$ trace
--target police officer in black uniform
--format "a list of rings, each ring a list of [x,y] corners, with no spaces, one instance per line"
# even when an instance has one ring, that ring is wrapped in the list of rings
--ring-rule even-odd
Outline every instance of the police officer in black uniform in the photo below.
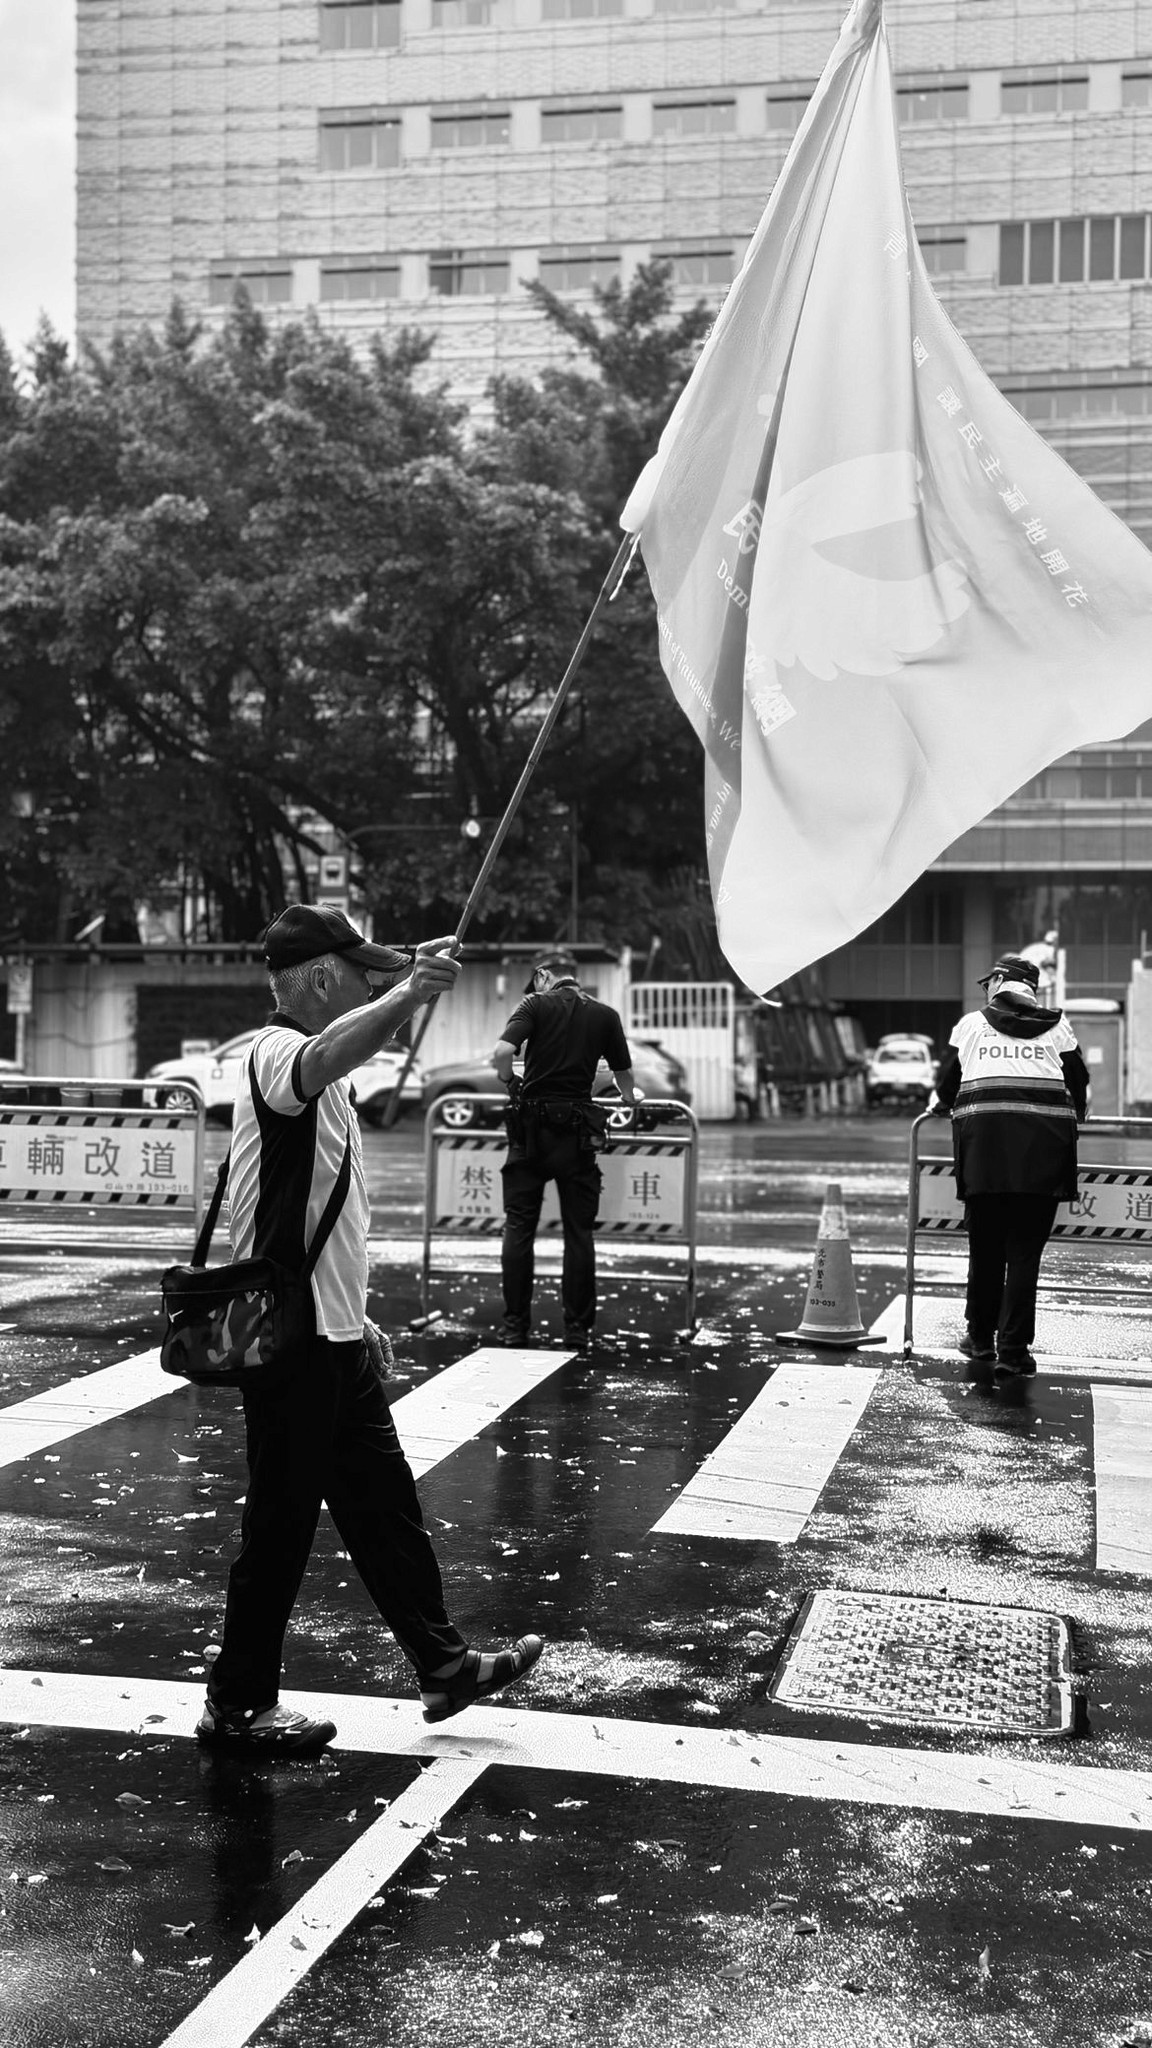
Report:
[[[598,1061],[604,1057],[627,1104],[637,1101],[627,1043],[619,1014],[578,987],[576,959],[561,949],[542,953],[534,963],[524,998],[507,1023],[493,1054],[497,1072],[510,1091],[508,1158],[503,1170],[505,1220],[502,1248],[502,1278],[505,1310],[501,1341],[510,1346],[526,1343],[530,1332],[535,1240],[546,1182],[556,1181],[564,1238],[562,1293],[565,1340],[582,1350],[588,1348],[596,1312],[594,1229],[602,1181],[595,1156],[605,1143],[608,1110],[591,1098]],[[524,1047],[524,1079],[518,1084],[513,1077],[513,1057]]]

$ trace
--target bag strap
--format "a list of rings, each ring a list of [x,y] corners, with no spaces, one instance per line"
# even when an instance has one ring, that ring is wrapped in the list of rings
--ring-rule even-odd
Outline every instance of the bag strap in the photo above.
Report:
[[[201,1269],[206,1266],[210,1245],[222,1205],[229,1171],[230,1155],[226,1154],[221,1164],[214,1189],[191,1258],[191,1266],[195,1269]]]
[[[309,1281],[347,1198],[351,1180],[351,1135],[349,1130],[340,1169],[301,1270],[301,1280]],[[202,1269],[206,1266],[209,1250],[222,1205],[230,1168],[230,1150],[220,1165],[215,1187],[190,1260],[193,1269]],[[256,1087],[254,1051],[248,1062],[252,1083]]]
[[[347,1197],[351,1180],[351,1135],[349,1130],[340,1167],[334,1185],[310,1246],[300,1276],[303,1282],[310,1279],[324,1247],[334,1228]]]

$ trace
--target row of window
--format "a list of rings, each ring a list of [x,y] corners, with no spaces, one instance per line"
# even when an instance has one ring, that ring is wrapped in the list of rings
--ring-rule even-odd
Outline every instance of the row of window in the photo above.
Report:
[[[401,161],[402,115],[398,108],[351,107],[325,110],[319,119],[319,162],[321,170],[333,172],[388,168]],[[487,101],[437,105],[430,110],[430,141],[433,150],[509,147],[512,133],[512,104]],[[544,103],[539,110],[539,142],[546,146],[618,141],[624,138],[624,101],[577,98]],[[688,138],[737,133],[737,100],[732,92],[684,93],[652,101],[650,134],[654,138]],[[967,112],[967,86],[938,82],[932,85],[913,82],[899,85],[897,99],[901,118],[907,121],[939,120]],[[814,86],[798,86],[776,86],[766,89],[765,110],[767,131],[782,137],[796,132]],[[1152,68],[1148,69],[1126,81],[1134,95],[1126,104],[1152,106]]]
[[[1042,115],[1088,110],[1089,103],[1089,75],[1086,68],[1056,66],[1002,73],[999,80],[999,111],[1003,116]],[[970,114],[970,85],[966,76],[927,74],[900,76],[896,82],[898,114],[902,122],[967,121]],[[788,134],[797,128],[816,84],[814,80],[783,83],[768,90],[769,128]],[[1121,71],[1120,106],[1127,109],[1152,106],[1152,63],[1142,61]]]
[[[1149,236],[1152,216],[1144,213],[1019,222],[1001,225],[998,281],[1002,286],[1140,280],[1149,278]]]
[[[426,256],[426,289],[444,297],[506,295],[513,287],[513,257],[508,250],[436,250]],[[320,261],[320,301],[373,302],[401,297],[401,263],[395,255],[375,254],[344,258],[328,258]],[[607,285],[621,276],[620,250],[592,245],[567,245],[541,250],[536,267],[540,281],[559,295]],[[209,303],[227,304],[237,284],[244,284],[255,303],[272,305],[293,303],[294,266],[287,259],[248,263],[218,263],[210,266]],[[727,287],[735,274],[736,252],[732,243],[697,243],[654,248],[651,254],[672,263],[674,283],[687,288]]]
[[[1061,281],[1143,279],[1152,276],[1152,215],[1137,215],[1054,222],[1013,223],[1001,226],[1000,284],[1052,283],[1054,265]],[[1129,418],[1152,411],[1149,386],[1101,377],[1087,383],[1050,384],[1012,394],[1017,408],[1034,421],[1108,416]],[[426,289],[446,296],[508,294],[517,282],[511,250],[435,251],[427,257]],[[370,300],[402,297],[400,259],[393,254],[325,258],[320,265],[320,295],[323,300]],[[609,245],[578,244],[549,247],[539,253],[537,269],[540,280],[557,293],[585,291],[622,278],[622,251]],[[671,262],[676,286],[704,290],[729,286],[745,245],[720,238],[654,246],[650,255]],[[265,263],[213,265],[210,275],[210,300],[226,304],[236,282],[244,282],[258,303],[292,303],[293,266],[289,259]],[[963,271],[967,252],[964,229],[922,229],[918,237],[927,268],[937,275]],[[1072,250],[1080,247],[1082,268],[1071,278]],[[1016,258],[1024,247],[1024,271]],[[1034,250],[1038,273],[1029,269]]]
[[[326,173],[393,168],[402,160],[402,123],[400,113],[389,108],[329,109],[319,117],[319,168]],[[434,107],[429,118],[432,150],[477,149],[510,144],[512,111],[508,104],[467,103]],[[623,105],[582,101],[557,101],[540,108],[540,142],[546,146],[622,139]],[[653,102],[652,135],[657,138],[686,138],[736,132],[736,102],[730,97],[692,96]]]
[[[322,0],[319,9],[319,46],[326,51],[397,48],[401,42],[401,0]],[[1085,110],[1088,105],[1088,72],[1085,66],[1061,65],[1020,69],[1003,74],[1000,87],[1000,110],[1007,114],[1046,114]],[[898,81],[902,117],[911,120],[967,119],[969,82],[965,76],[932,76]],[[509,16],[505,0],[431,0],[431,28],[456,29],[496,25]],[[625,0],[541,0],[541,20],[552,21],[623,17]],[[1122,105],[1143,106],[1152,103],[1152,65],[1134,64],[1122,72]],[[654,17],[732,10],[736,0],[648,0]],[[814,87],[815,81],[781,88],[782,123],[788,101],[799,96],[801,110]]]
[[[1051,801],[1152,800],[1152,757],[1140,753],[1126,756],[1122,762],[1089,765],[1084,763],[1059,764],[1048,769],[1025,785],[1018,793],[1021,798]]]
[[[400,45],[402,0],[319,0],[319,42],[323,50],[392,48]],[[458,29],[511,23],[511,9],[505,0],[431,0],[430,25],[433,29]],[[540,19],[545,22],[621,17],[625,14],[625,0],[540,0]],[[737,0],[646,0],[652,17],[703,14],[734,10]]]
[[[1067,283],[1142,281],[1152,277],[1152,214],[1127,214],[1000,224],[998,282],[1002,286],[1040,286]],[[622,259],[618,248],[582,245],[544,250],[539,257],[539,276],[559,292],[586,290],[620,276]],[[322,297],[356,299],[400,296],[398,258],[384,256],[367,259],[331,259],[322,266]],[[680,286],[721,287],[731,283],[744,242],[721,240],[713,244],[681,243],[658,247],[652,253],[673,261],[675,282]],[[927,271],[936,276],[962,275],[968,268],[968,231],[963,227],[920,228],[917,238]],[[470,293],[506,292],[512,288],[512,256],[507,250],[460,258],[470,282],[447,287],[430,278],[430,289]],[[1035,398],[1038,406],[1057,410],[1028,410],[1029,418],[1081,416],[1090,409],[1069,393],[1061,397],[1048,391]],[[290,265],[284,262],[267,274],[288,282],[273,288],[260,267],[250,282],[254,296],[291,299]],[[1106,388],[1095,410],[1131,416],[1131,393]],[[234,271],[223,265],[218,301],[229,298]]]

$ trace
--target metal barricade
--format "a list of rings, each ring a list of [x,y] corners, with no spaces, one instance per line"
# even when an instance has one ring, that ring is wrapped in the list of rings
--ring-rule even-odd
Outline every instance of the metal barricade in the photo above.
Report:
[[[1078,1200],[1060,1204],[1051,1238],[1101,1246],[1119,1242],[1152,1245],[1152,1149],[1147,1167],[1083,1162],[1078,1165]],[[905,1297],[904,1357],[912,1352],[916,1238],[920,1235],[934,1237],[964,1235],[963,1206],[956,1192],[953,1154],[921,1154],[920,1131],[927,1124],[950,1132],[949,1119],[927,1113],[915,1118],[910,1131]],[[1090,1118],[1080,1128],[1081,1148],[1086,1136],[1144,1137],[1152,1148],[1152,1118]]]
[[[696,1328],[698,1122],[691,1110],[681,1103],[650,1098],[641,1105],[645,1121],[653,1111],[680,1128],[640,1129],[623,1106],[610,1117],[607,1145],[598,1157],[603,1184],[596,1229],[601,1237],[687,1245],[685,1329],[690,1336]],[[500,1172],[508,1147],[501,1120],[507,1095],[451,1093],[437,1098],[425,1118],[425,1198],[421,1300],[425,1319],[429,1316],[432,1239],[438,1235],[498,1235],[503,1229],[504,1214]],[[554,1183],[545,1188],[539,1230],[549,1236],[563,1229]]]
[[[42,1218],[80,1212],[89,1217],[114,1209],[123,1212],[163,1212],[165,1217],[199,1226],[203,1205],[205,1109],[202,1100],[194,1111],[145,1106],[146,1085],[137,1080],[12,1074],[0,1078],[0,1226],[37,1219],[32,1231],[40,1232]],[[4,1241],[12,1243],[12,1233],[5,1228]]]

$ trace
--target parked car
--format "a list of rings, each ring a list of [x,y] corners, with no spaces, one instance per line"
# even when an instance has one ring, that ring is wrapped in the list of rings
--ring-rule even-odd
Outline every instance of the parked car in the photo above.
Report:
[[[355,1105],[362,1122],[372,1126],[381,1124],[407,1057],[406,1047],[394,1045],[380,1051],[369,1061],[353,1071],[350,1077]],[[418,1061],[414,1061],[404,1078],[400,1099],[401,1112],[422,1104],[425,1084],[425,1073]]]
[[[185,1111],[196,1108],[195,1090],[200,1091],[208,1118],[230,1124],[238,1084],[259,1026],[248,1030],[203,1053],[190,1054],[157,1063],[145,1075],[145,1099],[156,1106]],[[379,1123],[406,1057],[403,1047],[393,1047],[381,1051],[350,1075],[356,1107],[364,1123]],[[419,1065],[415,1063],[406,1078],[401,1096],[401,1108],[421,1103],[425,1078]]]
[[[457,1129],[495,1125],[500,1121],[506,1095],[489,1055],[478,1054],[469,1059],[444,1064],[426,1070],[423,1101],[426,1111],[445,1094],[498,1095],[501,1101],[492,1104],[464,1101],[446,1103],[441,1113],[443,1123]],[[644,1097],[690,1105],[686,1068],[656,1040],[630,1039],[634,1083]],[[594,1096],[615,1095],[616,1087],[609,1067],[601,1060],[593,1085]],[[659,1113],[640,1109],[639,1128],[649,1128],[659,1120]],[[620,1123],[629,1121],[626,1113],[621,1112]]]
[[[898,1035],[885,1036],[869,1056],[865,1076],[866,1100],[870,1106],[886,1103],[924,1107],[935,1086],[936,1064],[932,1056],[930,1041],[922,1037]]]

